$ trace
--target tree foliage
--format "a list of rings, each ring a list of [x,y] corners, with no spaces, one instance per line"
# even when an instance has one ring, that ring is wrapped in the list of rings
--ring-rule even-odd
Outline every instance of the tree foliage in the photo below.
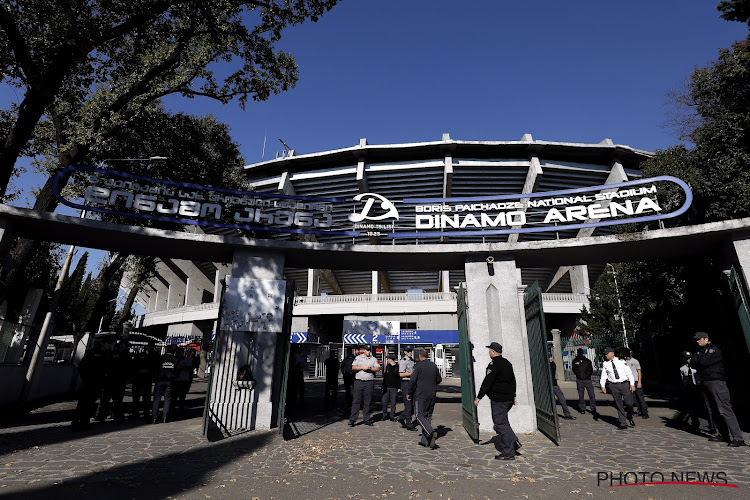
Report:
[[[203,96],[225,103],[235,98],[243,107],[248,99],[261,100],[295,85],[299,75],[293,56],[274,48],[284,28],[310,20],[315,21],[339,0],[87,0],[63,3],[50,0],[9,0],[0,4],[0,80],[20,89],[25,94],[21,103],[0,117],[0,198],[4,197],[17,157],[28,152],[43,117],[48,116],[48,124],[61,120],[72,110],[76,110],[81,124],[76,133],[66,137],[58,134],[58,156],[62,167],[80,160],[91,148],[135,117],[145,106],[173,93],[188,97]]]

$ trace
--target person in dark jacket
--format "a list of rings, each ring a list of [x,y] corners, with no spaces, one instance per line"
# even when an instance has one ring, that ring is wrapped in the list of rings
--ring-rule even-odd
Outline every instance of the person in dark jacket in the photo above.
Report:
[[[558,384],[557,379],[556,364],[553,360],[552,356],[549,357],[550,366],[553,382],[553,391],[561,406],[563,410],[563,418],[569,420],[575,420],[577,417],[572,416],[569,409],[566,399],[561,389]]]
[[[324,362],[326,376],[325,391],[325,402],[331,400],[336,404],[338,389],[338,379],[340,367],[340,362],[338,358],[338,351],[331,350],[328,358]]]
[[[591,413],[596,421],[599,416],[596,409],[596,402],[595,393],[592,381],[593,369],[592,362],[585,356],[582,348],[578,348],[576,357],[572,360],[572,370],[576,377],[576,384],[579,397],[578,409],[579,413],[584,414],[586,407],[584,394],[588,391],[589,402]]]
[[[110,365],[113,341],[112,337],[105,337],[100,339],[95,347],[86,352],[78,367],[79,374],[82,382],[79,399],[75,412],[75,416],[71,426],[74,431],[87,429],[90,425],[90,419],[94,413],[96,401],[102,392],[106,375]]]
[[[152,384],[156,375],[158,370],[160,357],[155,348],[155,342],[150,341],[144,350],[139,352],[134,356],[133,363],[132,386],[132,405],[130,417],[136,419],[142,416],[148,421],[150,421],[151,407]]]
[[[492,342],[488,347],[491,360],[486,370],[486,375],[481,385],[474,403],[478,406],[479,402],[486,394],[490,401],[495,432],[500,436],[500,448],[501,454],[497,455],[494,459],[503,460],[515,460],[516,450],[522,446],[511,427],[508,418],[508,413],[518,402],[516,396],[516,381],[511,363],[502,357],[502,346],[496,342]]]
[[[341,372],[342,372],[345,389],[345,401],[347,407],[351,407],[353,400],[352,391],[356,375],[352,368],[355,357],[353,353],[349,350],[341,365]]]
[[[396,404],[400,383],[399,368],[396,362],[397,357],[396,353],[388,354],[388,358],[384,372],[382,385],[383,395],[381,399],[382,409],[383,413],[382,420],[387,420],[389,417],[391,421],[396,421],[395,413],[396,411]],[[390,402],[390,417],[388,416],[387,407]]]
[[[433,449],[437,448],[436,442],[438,434],[431,425],[431,420],[435,403],[437,387],[442,381],[439,370],[435,364],[428,359],[430,353],[425,349],[421,349],[418,354],[419,360],[415,365],[409,381],[409,393],[406,397],[410,399],[414,397],[416,420],[422,431],[420,445]]]
[[[710,342],[708,334],[704,332],[698,332],[693,336],[701,348],[690,360],[690,366],[697,370],[697,374],[706,391],[714,401],[730,435],[723,438],[719,436],[711,436],[708,441],[721,441],[728,437],[729,446],[736,447],[745,446],[744,437],[731,405],[729,392],[725,381],[723,357],[720,350]]]
[[[167,422],[171,406],[172,393],[173,383],[177,376],[179,368],[179,361],[174,352],[174,346],[170,346],[167,352],[161,357],[154,390],[152,409],[152,424],[156,424],[158,420],[158,413],[160,400],[164,395],[163,416],[162,421]]]
[[[98,418],[100,422],[104,422],[111,412],[114,422],[121,422],[124,417],[123,406],[122,404],[128,380],[130,378],[132,369],[132,357],[129,351],[130,345],[127,340],[120,340],[112,353],[108,375],[105,380],[104,389],[100,403],[98,413]]]

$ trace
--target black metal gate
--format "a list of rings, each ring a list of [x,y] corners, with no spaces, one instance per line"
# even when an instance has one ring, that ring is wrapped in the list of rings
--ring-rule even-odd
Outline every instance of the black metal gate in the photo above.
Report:
[[[526,293],[524,299],[530,362],[538,430],[550,438],[555,444],[559,444],[560,438],[558,420],[553,389],[553,382],[549,360],[549,354],[547,346],[546,329],[542,304],[541,292],[538,282],[535,282]]]
[[[473,369],[472,349],[469,341],[468,328],[467,306],[466,290],[462,283],[459,289],[457,303],[459,338],[459,346],[462,406],[462,420],[463,426],[469,435],[475,442],[479,442],[479,426],[477,412],[477,408],[474,403],[475,395],[475,385]]]
[[[286,397],[289,373],[289,361],[291,346],[291,334],[295,288],[293,281],[287,282],[286,295],[284,305],[284,319],[282,331],[278,346],[281,350],[281,357],[282,361],[280,374],[281,374],[278,391],[278,407],[277,423],[279,430],[279,434],[283,435],[286,421],[285,416]]]

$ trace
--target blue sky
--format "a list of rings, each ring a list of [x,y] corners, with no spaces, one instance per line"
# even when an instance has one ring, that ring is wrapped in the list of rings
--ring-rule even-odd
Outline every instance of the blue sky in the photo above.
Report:
[[[170,98],[165,102],[170,110],[200,115],[209,113],[230,125],[233,136],[248,163],[260,162],[266,135],[266,160],[282,147],[279,138],[301,153],[354,146],[363,136],[372,144],[439,140],[446,131],[455,140],[518,140],[526,132],[543,141],[599,142],[607,136],[617,143],[647,150],[666,148],[678,141],[665,126],[665,92],[679,88],[695,67],[704,66],[717,58],[718,50],[747,35],[747,25],[720,20],[715,1],[679,0],[613,2],[591,1],[534,1],[516,2],[480,0],[461,2],[438,0],[344,0],[317,22],[287,29],[278,47],[295,55],[301,72],[297,87],[261,103],[250,102],[244,112],[235,103],[224,105],[205,99]],[[41,185],[42,177],[30,172],[14,183],[25,190]],[[6,86],[0,86],[0,106],[21,97]],[[27,197],[14,203],[26,207]]]

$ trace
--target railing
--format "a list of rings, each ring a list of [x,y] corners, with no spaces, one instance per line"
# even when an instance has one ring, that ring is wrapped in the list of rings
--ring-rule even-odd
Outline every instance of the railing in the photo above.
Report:
[[[571,302],[585,302],[587,295],[585,294],[559,293],[542,293],[542,301]]]
[[[201,311],[208,310],[218,309],[219,303],[217,302],[213,302],[201,304],[188,306],[184,306],[163,310],[151,312],[147,312],[146,314],[149,318],[153,318],[167,315],[178,314]]]
[[[432,292],[428,293],[396,293],[374,294],[331,295],[321,296],[301,296],[295,298],[294,305],[321,304],[350,303],[370,302],[374,302],[435,301],[456,301],[458,294],[451,292]]]

